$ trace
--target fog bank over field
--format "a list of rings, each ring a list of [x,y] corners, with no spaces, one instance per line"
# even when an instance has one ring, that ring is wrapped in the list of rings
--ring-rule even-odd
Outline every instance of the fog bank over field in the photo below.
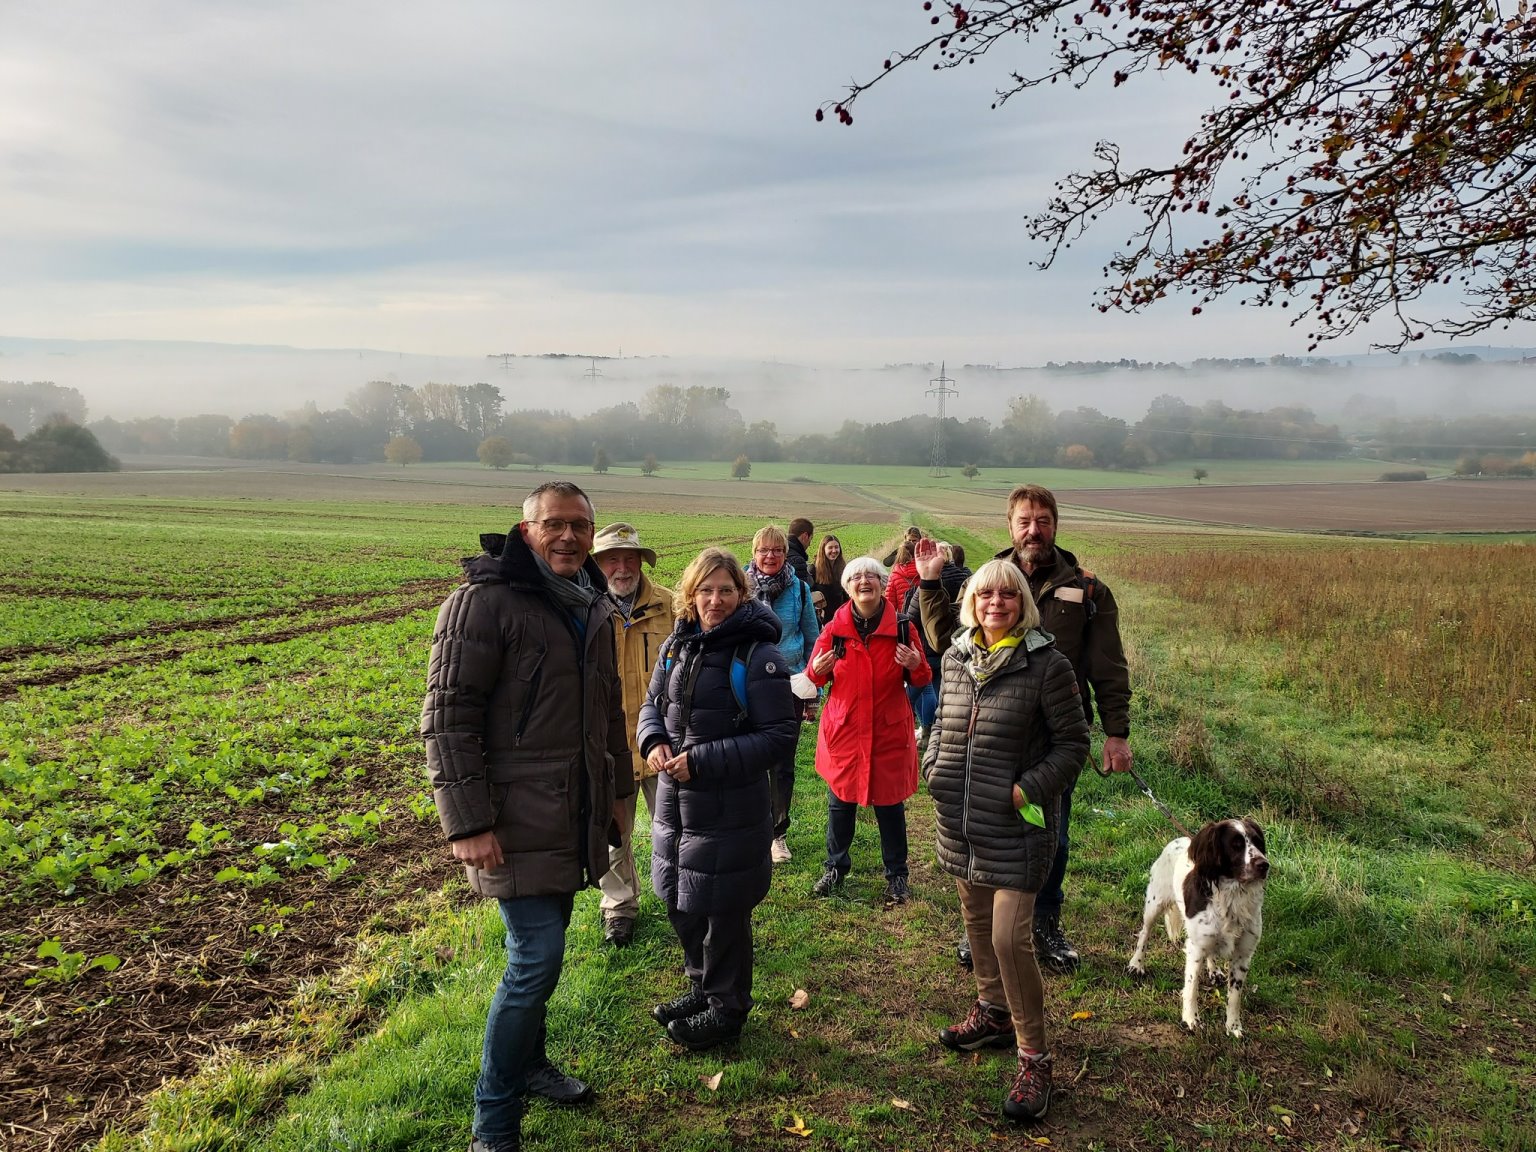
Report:
[[[661,384],[726,388],[746,421],[771,420],[784,435],[832,430],[846,418],[870,423],[934,409],[928,391],[940,364],[834,366],[707,358],[495,356],[454,357],[353,349],[307,349],[186,342],[37,340],[0,337],[0,380],[54,383],[83,393],[92,419],[290,412],[312,402],[322,410],[345,407],[347,394],[372,379],[418,387],[432,381],[463,386],[483,381],[501,389],[507,411],[542,407],[581,415],[626,402],[641,403],[649,390]],[[1023,367],[966,365],[963,352],[947,362],[947,374],[959,392],[948,399],[947,414],[962,421],[976,416],[997,421],[1014,395],[1037,394],[1058,411],[1087,406],[1131,422],[1141,417],[1154,397],[1171,393],[1194,405],[1215,399],[1235,408],[1309,407],[1323,420],[1342,418],[1352,398],[1367,397],[1399,416],[1536,412],[1536,358],[1536,350],[1478,347],[1451,350],[1483,362],[1455,364],[1429,360],[1442,349],[1392,356],[1342,357],[1332,365],[1196,363],[1193,357],[1181,369],[1073,364]]]

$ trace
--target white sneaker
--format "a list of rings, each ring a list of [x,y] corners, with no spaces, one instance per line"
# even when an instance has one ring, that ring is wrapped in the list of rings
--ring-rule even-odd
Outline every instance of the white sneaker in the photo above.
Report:
[[[792,858],[792,854],[789,848],[785,837],[777,837],[772,841],[771,852],[771,859],[773,864],[780,864],[789,862]]]

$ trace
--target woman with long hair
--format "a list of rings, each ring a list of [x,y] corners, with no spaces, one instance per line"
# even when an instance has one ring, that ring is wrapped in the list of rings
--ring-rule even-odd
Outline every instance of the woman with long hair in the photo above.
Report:
[[[823,538],[812,567],[812,580],[813,600],[816,592],[822,595],[822,604],[817,613],[823,627],[849,597],[842,584],[843,574],[847,560],[840,539],[834,535],[826,534]]]

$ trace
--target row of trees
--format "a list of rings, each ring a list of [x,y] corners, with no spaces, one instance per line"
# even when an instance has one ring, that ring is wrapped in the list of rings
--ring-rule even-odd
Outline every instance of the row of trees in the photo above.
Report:
[[[845,421],[835,430],[782,438],[772,421],[745,422],[725,389],[663,385],[649,391],[639,404],[627,402],[580,417],[547,408],[500,413],[500,401],[475,413],[411,413],[398,405],[390,415],[344,410],[322,411],[313,405],[282,418],[260,413],[235,421],[223,416],[100,421],[91,426],[112,450],[136,454],[175,453],[334,462],[387,459],[393,462],[480,460],[490,466],[558,464],[606,468],[611,461],[700,459],[918,465],[930,460],[935,418],[926,414],[873,423]],[[1041,397],[1015,397],[1001,421],[946,419],[944,432],[948,459],[988,466],[1142,467],[1163,461],[1194,458],[1326,458],[1351,450],[1336,427],[1323,425],[1305,408],[1281,407],[1262,412],[1234,409],[1215,401],[1197,407],[1170,395],[1157,398],[1143,419],[1133,424],[1085,405],[1056,413]]]
[[[735,460],[881,464],[927,464],[934,440],[934,418],[924,413],[869,424],[851,420],[828,430],[782,437],[773,421],[746,422],[725,388],[659,385],[640,398],[578,417],[552,408],[507,411],[500,390],[489,384],[409,386],[374,380],[348,395],[345,408],[323,410],[313,403],[282,416],[258,413],[237,420],[223,415],[97,420],[88,426],[110,452],[139,455],[197,455],[339,463],[386,460],[399,463],[480,460],[495,468],[515,464],[583,466],[642,460]],[[1362,450],[1389,459],[1469,459],[1478,455],[1517,461],[1536,444],[1536,418],[1397,419],[1389,404],[1358,416],[1378,430],[1373,440],[1350,440],[1302,406],[1281,406],[1262,411],[1233,408],[1215,400],[1198,406],[1166,393],[1153,400],[1141,420],[1130,422],[1087,405],[1057,411],[1037,395],[1015,396],[997,423],[978,417],[944,422],[947,459],[986,466],[1047,466],[1135,468],[1182,459],[1327,458]],[[7,386],[0,398],[29,420],[48,403],[65,403],[72,424],[85,408],[74,390],[36,384]]]

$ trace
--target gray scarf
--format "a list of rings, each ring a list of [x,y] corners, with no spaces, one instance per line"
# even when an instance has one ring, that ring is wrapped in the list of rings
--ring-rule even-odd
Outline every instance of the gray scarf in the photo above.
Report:
[[[530,548],[530,552],[538,568],[544,586],[558,604],[584,622],[589,608],[600,594],[583,565],[573,577],[567,578],[557,575],[542,557]]]

